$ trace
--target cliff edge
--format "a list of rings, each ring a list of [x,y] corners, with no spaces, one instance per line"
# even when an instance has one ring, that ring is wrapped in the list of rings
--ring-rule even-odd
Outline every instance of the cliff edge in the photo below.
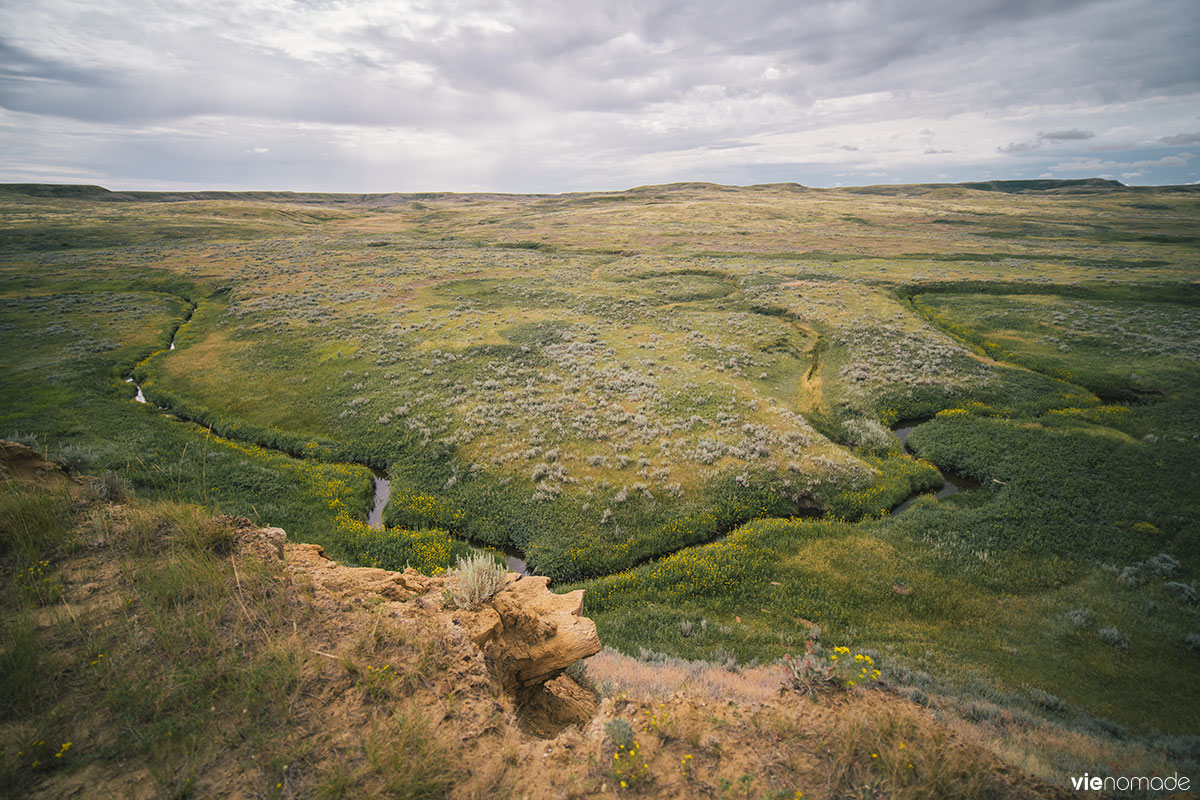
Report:
[[[508,575],[494,596],[472,611],[448,603],[447,577],[341,565],[314,544],[289,542],[284,531],[169,500],[137,501],[116,478],[73,477],[21,444],[0,443],[0,756],[0,797],[11,798],[442,798],[729,797],[834,798],[872,793],[890,797],[1065,797],[1062,791],[1003,764],[979,736],[885,690],[839,691],[810,697],[793,691],[780,665],[749,668],[679,662],[650,663],[602,649],[593,623],[581,615],[583,593],[554,594],[543,579]]]

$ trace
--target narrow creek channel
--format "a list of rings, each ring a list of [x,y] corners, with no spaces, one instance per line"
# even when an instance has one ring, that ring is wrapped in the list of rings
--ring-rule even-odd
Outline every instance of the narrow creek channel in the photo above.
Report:
[[[390,498],[391,482],[387,472],[369,466],[374,478],[374,494],[371,508],[367,517],[367,527],[377,530],[384,530],[383,516],[384,510]],[[504,557],[508,570],[526,576],[534,574],[529,568],[522,552],[513,547],[501,550],[497,549]],[[125,383],[133,385],[136,390],[135,401],[156,408],[169,418],[177,418],[168,409],[150,403],[133,377],[129,376],[124,379]],[[172,336],[168,350],[176,350],[175,338],[181,328],[191,319],[192,311],[187,316]],[[485,552],[485,549],[464,540],[475,552]]]
[[[980,484],[972,479],[944,470],[939,470],[944,480],[943,487],[933,493],[934,497],[939,500],[962,491],[980,488]],[[902,420],[894,424],[891,429],[893,434],[900,443],[906,453],[913,454],[907,444],[907,439],[912,430],[930,420],[927,418]],[[891,515],[897,515],[906,510],[922,496],[931,492],[916,492],[891,510]]]
[[[368,515],[367,524],[371,529],[383,530],[383,511],[390,497],[390,480],[385,472],[378,470],[372,470],[374,474],[374,495],[373,506]]]
[[[383,514],[391,494],[391,481],[387,472],[369,466],[374,478],[374,494],[371,508],[367,516],[367,526],[376,530],[384,530]],[[979,484],[971,479],[942,470],[944,486],[933,494],[937,500],[962,491],[980,488]],[[501,549],[491,548],[501,553],[509,570],[525,576],[535,574],[528,566],[523,552],[514,547]],[[907,453],[911,453],[907,445],[908,436],[914,428],[928,421],[928,418],[901,420],[892,426],[892,432]],[[136,389],[135,401],[156,408],[169,418],[178,419],[168,409],[150,403],[133,376],[123,379]],[[918,498],[930,492],[916,492],[891,510],[891,515],[897,515],[908,509]],[[191,319],[195,310],[194,306],[173,334],[167,350],[176,350],[175,339],[179,332]],[[728,535],[729,531],[722,531],[710,540],[685,546],[681,550],[717,541]],[[485,549],[463,539],[475,552],[485,552]],[[666,557],[673,553],[665,553],[645,559],[648,561]],[[820,516],[819,512],[811,516]]]
[[[384,530],[383,516],[384,510],[390,498],[391,482],[386,472],[368,467],[372,471],[374,480],[374,494],[371,508],[367,518],[367,526],[376,530]],[[514,548],[496,551],[503,554],[508,570],[524,576],[533,575],[524,558],[524,554]],[[144,395],[140,385],[136,384],[133,377],[126,377],[125,382],[133,385],[137,392],[134,398],[136,402],[147,405],[152,405]],[[476,552],[485,552],[485,550],[469,542],[465,542]],[[166,416],[173,417],[168,410],[159,406],[155,406]],[[175,349],[173,340],[170,349]]]

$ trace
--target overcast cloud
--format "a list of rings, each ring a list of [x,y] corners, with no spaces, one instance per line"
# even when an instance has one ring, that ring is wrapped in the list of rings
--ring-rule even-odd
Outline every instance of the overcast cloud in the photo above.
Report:
[[[1200,4],[1193,0],[865,0],[838,2],[673,0],[493,2],[486,0],[108,0],[8,0],[0,3],[0,181],[96,182],[113,188],[204,188],[351,191],[486,190],[549,193],[694,179],[740,184],[793,181],[815,186],[1042,177],[1110,177],[1129,183],[1193,183],[1200,178],[1200,34]]]

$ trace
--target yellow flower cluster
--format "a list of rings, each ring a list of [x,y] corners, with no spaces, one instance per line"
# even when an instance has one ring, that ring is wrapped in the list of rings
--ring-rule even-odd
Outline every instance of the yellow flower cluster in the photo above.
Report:
[[[1131,412],[1128,407],[1117,405],[1100,405],[1088,408],[1072,407],[1051,410],[1049,414],[1082,420],[1105,426],[1116,424],[1126,420]]]
[[[49,754],[45,747],[47,743],[45,739],[31,742],[28,749],[34,751],[29,755],[36,755],[38,751]],[[72,742],[68,741],[62,743],[59,748],[54,754],[54,759],[62,759],[67,753],[72,746]],[[39,757],[33,759],[30,763],[30,769],[37,770],[42,764],[42,759]],[[18,757],[26,756],[25,750],[21,750],[16,753]]]
[[[348,482],[361,475],[362,468],[352,465],[319,465],[315,463],[304,468],[312,492],[323,501],[332,515],[335,530],[349,552],[361,563],[370,566],[392,569],[401,569],[410,566],[426,574],[434,574],[447,568],[452,562],[453,543],[449,534],[442,529],[413,530],[397,527],[375,530],[349,512],[355,492]],[[428,495],[409,494],[400,496],[401,504],[430,514],[447,509],[438,499]],[[463,513],[457,510],[455,518],[460,519]]]
[[[881,675],[880,670],[874,668],[874,662],[870,656],[859,654],[854,655],[855,666],[859,667],[858,679],[864,682],[878,679]],[[853,686],[855,682],[851,681],[848,685]]]
[[[647,718],[644,728],[645,732],[652,732],[656,733],[665,740],[671,738],[673,729],[672,721],[664,703],[660,703],[657,712],[645,711]]]
[[[25,589],[38,597],[42,602],[46,602],[48,597],[53,600],[53,587],[47,586],[52,582],[49,573],[50,563],[47,559],[37,562],[23,570],[19,576],[20,583]]]
[[[42,560],[29,567],[24,570],[23,577],[32,583],[39,579],[46,580],[45,575],[50,563],[48,560]]]
[[[616,781],[621,789],[627,789],[636,786],[644,781],[648,775],[649,770],[648,763],[643,762],[638,741],[635,739],[628,751],[624,745],[620,745],[617,752],[613,756],[612,765],[609,772],[614,781]]]
[[[415,521],[440,526],[451,526],[465,518],[464,510],[452,506],[436,496],[423,493],[407,492],[393,495],[390,501],[392,508],[404,519],[411,522]]]
[[[655,563],[648,573],[636,570],[628,570],[610,576],[590,590],[593,602],[599,603],[643,587],[652,587],[660,598],[690,599],[735,591],[744,585],[745,578],[736,567],[740,565],[744,567],[755,562],[754,554],[741,532],[735,532],[722,541],[680,551]]]
[[[850,648],[843,646],[833,647],[828,657],[831,668],[828,672],[826,680],[831,680],[849,689],[860,683],[865,683],[878,679],[881,675],[881,671],[875,668],[875,663],[871,656],[863,654],[851,654]]]

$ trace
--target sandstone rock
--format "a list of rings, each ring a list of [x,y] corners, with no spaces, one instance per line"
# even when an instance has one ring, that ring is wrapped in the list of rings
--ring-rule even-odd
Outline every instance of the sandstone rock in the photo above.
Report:
[[[475,611],[464,613],[457,618],[466,633],[477,647],[483,648],[487,643],[497,638],[504,627],[500,615],[494,608],[486,605]]]
[[[527,732],[542,738],[552,738],[568,727],[586,725],[596,713],[597,703],[595,695],[577,684],[564,674],[549,682],[523,691],[518,699],[521,703],[519,726]]]
[[[490,645],[489,655],[498,667],[502,682],[509,691],[541,684],[555,677],[572,664],[599,651],[601,647],[594,623],[589,619],[578,616],[582,609],[583,591],[579,590],[563,595],[556,595],[547,588],[549,579],[544,577],[526,577],[510,583],[491,599],[491,604],[499,614],[503,627],[498,638]]]
[[[406,568],[400,575],[399,579],[401,584],[410,591],[419,594],[425,593],[436,583],[441,583],[438,579],[423,575],[415,569],[410,568]]]
[[[238,528],[234,537],[235,545],[240,551],[253,553],[262,560],[267,562],[284,560],[284,546],[286,542],[286,533],[283,529],[274,527],[256,528],[247,526]]]
[[[300,543],[291,545],[289,549],[291,561],[303,563],[313,566],[335,567],[336,563],[329,558],[321,546],[313,544]]]
[[[22,444],[6,440],[0,440],[0,474],[23,481],[64,481],[67,477],[61,467],[47,460],[38,452]]]
[[[412,569],[397,572],[383,569],[346,567],[329,559],[320,546],[309,544],[286,544],[288,569],[312,582],[316,604],[349,614],[367,603],[392,619],[441,621],[450,639],[474,650],[481,675],[489,674],[516,703],[521,726],[535,735],[553,737],[569,726],[588,722],[595,710],[595,696],[561,674],[572,664],[601,650],[594,622],[581,616],[584,594],[581,590],[558,596],[548,589],[549,578],[508,575],[501,590],[477,610],[447,608],[440,598],[446,579],[423,575]],[[248,522],[236,535],[245,548],[268,560],[278,558],[286,537],[281,529],[258,529]]]

